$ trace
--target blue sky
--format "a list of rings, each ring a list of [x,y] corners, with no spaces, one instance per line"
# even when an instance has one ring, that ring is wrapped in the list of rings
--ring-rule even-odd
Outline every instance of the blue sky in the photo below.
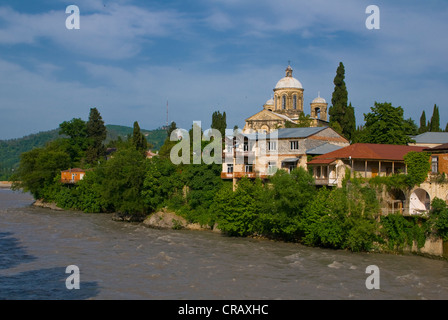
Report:
[[[292,0],[184,0],[162,1],[54,0],[32,1],[0,1],[0,139],[16,138],[29,134],[57,128],[60,122],[76,118],[87,120],[90,108],[97,107],[106,123],[130,126],[137,120],[141,128],[154,129],[166,124],[166,101],[169,105],[169,121],[175,121],[179,127],[189,129],[194,121],[202,121],[203,129],[208,128],[213,111],[226,111],[228,127],[243,127],[245,119],[261,110],[263,104],[272,96],[275,85],[283,76],[289,60],[294,71],[293,75],[304,85],[305,112],[309,114],[309,103],[319,94],[329,102],[334,88],[333,81],[339,61],[344,62],[349,100],[355,108],[358,126],[363,123],[363,114],[369,112],[375,101],[388,102],[404,108],[406,118],[412,117],[418,123],[424,109],[429,120],[435,103],[440,107],[442,129],[448,121],[448,51],[447,30],[448,2],[444,0],[410,1],[316,0],[312,1]],[[365,26],[366,6],[376,4],[380,10],[380,30],[368,30]],[[80,8],[80,30],[68,30],[65,26],[67,6],[73,4]]]

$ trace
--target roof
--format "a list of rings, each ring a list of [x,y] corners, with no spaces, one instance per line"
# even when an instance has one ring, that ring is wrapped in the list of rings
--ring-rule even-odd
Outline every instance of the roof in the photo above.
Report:
[[[424,149],[424,151],[430,151],[428,152],[435,151],[444,151],[448,150],[448,143],[445,143],[435,147],[429,148]]]
[[[335,151],[343,148],[344,147],[333,144],[330,143],[326,143],[324,144],[312,149],[309,149],[306,153],[306,154],[313,155],[321,155]]]
[[[265,104],[266,105],[274,105],[274,101],[271,97],[271,99],[267,100]]]
[[[270,112],[288,121],[293,122],[291,118],[290,118],[285,115],[281,114],[271,111],[268,110],[268,112]]]
[[[63,172],[86,172],[87,170],[79,168],[71,168],[71,169],[60,171]]]
[[[326,101],[323,97],[322,99],[320,96],[316,98],[310,103],[326,103]]]
[[[448,132],[426,132],[416,136],[411,137],[414,139],[416,143],[424,143],[437,144],[441,144],[448,143]]]
[[[278,89],[287,88],[294,88],[303,89],[303,87],[301,83],[296,78],[292,77],[292,73],[293,71],[289,64],[286,70],[286,76],[278,81],[276,86],[274,90]]]
[[[318,156],[307,164],[320,164],[325,163],[327,164],[338,159],[349,159],[376,160],[381,160],[404,161],[404,156],[411,151],[422,152],[427,147],[421,147],[401,145],[375,144],[358,143]]]
[[[318,133],[319,132],[327,128],[328,127],[303,127],[299,128],[282,128],[272,132],[266,136],[267,139],[271,139],[271,134],[273,138],[281,139],[284,138],[305,138]]]
[[[297,78],[289,77],[287,76],[278,81],[275,87],[275,89],[288,88],[294,88],[303,89],[303,87],[299,80],[295,79]]]

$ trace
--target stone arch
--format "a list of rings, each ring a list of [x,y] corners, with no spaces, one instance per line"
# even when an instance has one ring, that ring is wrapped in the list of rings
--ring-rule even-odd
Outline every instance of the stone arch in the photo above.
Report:
[[[387,208],[387,212],[390,213],[398,213],[403,214],[404,209],[406,205],[406,196],[404,192],[400,189],[391,189],[388,193]]]
[[[269,133],[270,131],[270,130],[269,126],[265,124],[266,125],[262,125],[260,129],[261,132]]]
[[[431,200],[429,193],[425,189],[421,188],[416,188],[410,193],[409,202],[409,214],[413,215],[416,214],[420,214],[425,213],[430,210],[430,206]]]

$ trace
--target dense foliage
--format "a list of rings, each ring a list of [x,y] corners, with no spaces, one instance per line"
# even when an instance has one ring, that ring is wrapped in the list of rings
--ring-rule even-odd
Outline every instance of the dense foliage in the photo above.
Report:
[[[400,107],[393,107],[391,103],[381,103],[375,102],[375,106],[371,108],[371,112],[364,115],[365,124],[361,131],[356,136],[356,142],[366,143],[387,144],[405,145],[412,141],[410,136],[417,133],[418,128],[412,119],[405,120],[403,116],[404,110]]]

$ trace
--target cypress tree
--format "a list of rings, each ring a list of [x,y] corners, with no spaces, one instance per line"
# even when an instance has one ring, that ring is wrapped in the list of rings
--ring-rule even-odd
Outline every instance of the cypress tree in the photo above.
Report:
[[[430,127],[430,131],[433,132],[438,132],[442,131],[440,128],[440,120],[439,109],[435,103],[433,110],[433,114],[431,118]]]
[[[426,115],[424,109],[420,118],[420,126],[418,132],[420,134],[427,132],[428,130],[426,119]]]
[[[330,124],[331,127],[336,130],[341,130],[340,134],[341,133],[349,139],[352,139],[356,130],[356,121],[355,116],[354,109],[351,105],[347,106],[348,100],[348,94],[345,82],[345,68],[342,62],[340,62],[336,72],[336,75],[333,82],[335,87],[332,96],[331,102],[332,106],[329,108]]]

